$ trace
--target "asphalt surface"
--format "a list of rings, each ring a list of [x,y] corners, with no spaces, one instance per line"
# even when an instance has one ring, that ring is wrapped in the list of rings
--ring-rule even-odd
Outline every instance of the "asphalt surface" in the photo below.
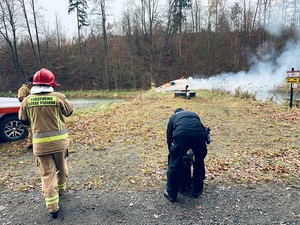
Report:
[[[276,225],[300,225],[300,191],[296,188],[283,186],[273,185],[249,187],[237,186],[232,187],[228,186],[223,186],[206,185],[203,196],[197,199],[191,198],[181,195],[178,196],[178,201],[174,203],[169,202],[162,194],[163,187],[159,187],[155,190],[139,191],[130,191],[122,190],[109,192],[99,189],[89,190],[71,191],[62,196],[60,200],[61,208],[58,219],[52,219],[50,215],[46,210],[43,198],[39,191],[21,192],[16,192],[1,190],[0,205],[0,224],[95,224],[187,224],[215,224]]]

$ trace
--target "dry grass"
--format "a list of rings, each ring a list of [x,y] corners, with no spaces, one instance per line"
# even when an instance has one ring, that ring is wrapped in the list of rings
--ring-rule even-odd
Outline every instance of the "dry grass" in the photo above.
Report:
[[[136,154],[139,160],[132,165],[137,173],[126,175],[123,180],[127,185],[135,183],[147,186],[153,186],[157,182],[165,180],[165,176],[167,151],[165,135],[168,119],[178,106],[198,113],[203,123],[211,128],[211,137],[213,141],[208,147],[209,152],[206,159],[207,175],[207,182],[240,183],[272,182],[299,185],[299,145],[298,122],[300,114],[299,109],[292,109],[274,104],[262,103],[247,99],[236,98],[225,93],[204,91],[197,91],[197,97],[190,99],[174,98],[172,93],[158,93],[150,91],[129,102],[97,107],[89,110],[78,110],[68,120],[73,151],[76,152],[77,146],[86,146],[81,150],[90,149],[103,155],[117,147],[118,151],[113,157],[115,161],[127,164],[133,163],[122,160],[123,154]],[[25,153],[22,151],[17,151],[25,142],[18,142],[11,144],[2,144],[0,148],[2,153],[0,164],[1,176],[0,186],[4,186],[13,174],[10,169],[19,165],[13,165],[10,160]],[[104,180],[93,178],[90,182],[99,187],[106,184]],[[103,158],[101,162],[106,165],[111,163]],[[70,165],[74,167],[78,166],[75,161]],[[31,183],[35,182],[33,177]],[[86,164],[85,160],[81,163]]]
[[[194,111],[199,114],[204,124],[211,127],[211,136],[213,140],[209,147],[209,153],[206,160],[208,180],[214,180],[222,182],[253,182],[264,181],[291,182],[299,176],[299,146],[297,130],[297,120],[300,114],[299,109],[291,109],[272,104],[266,104],[247,99],[235,98],[229,95],[216,92],[198,91],[197,97],[192,99],[174,98],[172,93],[158,93],[151,91],[128,103],[115,106],[113,111],[97,111],[93,112],[96,116],[81,121],[89,122],[89,139],[83,134],[79,139],[96,146],[96,150],[106,150],[114,140],[122,138],[123,146],[131,146],[139,150],[139,154],[143,162],[142,166],[145,176],[155,176],[159,178],[164,175],[161,171],[166,168],[166,157],[167,153],[165,136],[166,126],[169,118],[175,108],[180,107]],[[81,133],[73,130],[73,137]]]

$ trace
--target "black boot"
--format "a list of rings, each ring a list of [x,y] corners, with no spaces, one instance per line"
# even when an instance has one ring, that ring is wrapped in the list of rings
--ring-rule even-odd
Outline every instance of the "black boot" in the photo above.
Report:
[[[171,202],[176,202],[176,199],[173,198],[169,196],[167,189],[164,189],[163,192],[164,196]]]
[[[56,212],[52,212],[50,213],[53,219],[59,218],[58,217],[58,212],[60,211],[54,211]]]
[[[194,191],[193,196],[195,198],[197,198],[201,196],[203,192],[203,188],[201,191],[196,193]]]

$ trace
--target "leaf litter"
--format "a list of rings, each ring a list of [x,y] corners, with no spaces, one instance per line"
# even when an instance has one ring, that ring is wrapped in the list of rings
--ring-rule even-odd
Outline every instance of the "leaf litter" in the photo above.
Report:
[[[297,107],[292,109],[274,104],[258,102],[248,99],[240,99],[223,93],[204,91],[197,91],[197,97],[189,99],[174,98],[172,93],[154,93],[150,91],[129,102],[116,103],[87,110],[76,110],[72,116],[67,119],[71,142],[69,162],[70,176],[68,182],[69,192],[88,190],[128,191],[155,190],[163,188],[166,182],[167,159],[166,132],[167,121],[176,108],[180,107],[197,112],[205,126],[210,126],[212,142],[208,147],[208,154],[206,158],[206,185],[224,185],[230,188],[238,185],[253,188],[257,185],[285,185],[296,189],[300,188],[299,171],[299,149],[300,145],[297,121],[300,117],[300,111]],[[0,145],[1,157],[0,163],[1,169],[0,186],[5,189],[21,192],[40,189],[40,182],[32,153],[26,150],[26,140],[12,143],[4,143]],[[201,210],[205,209],[199,202],[194,208]],[[157,214],[152,214],[154,218],[162,218]]]

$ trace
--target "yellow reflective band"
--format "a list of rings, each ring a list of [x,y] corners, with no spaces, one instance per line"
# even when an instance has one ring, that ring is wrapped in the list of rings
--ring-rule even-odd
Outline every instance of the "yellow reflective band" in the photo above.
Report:
[[[28,107],[43,106],[55,106],[56,104],[56,96],[38,96],[34,97],[29,97],[28,100]]]
[[[62,184],[58,184],[58,189],[61,189],[59,190],[64,189],[65,189],[66,185],[66,182]]]
[[[41,143],[50,142],[54,141],[61,140],[68,138],[68,133],[64,134],[55,136],[48,137],[38,138],[33,138],[33,143]]]
[[[32,129],[33,132],[34,130],[34,125],[32,121],[32,117],[30,112],[27,108],[27,113],[30,123],[30,125]]]
[[[62,122],[59,115],[60,115],[59,110],[57,107],[55,110],[56,117],[58,128],[58,130],[62,130],[63,128]]]
[[[59,201],[59,195],[58,194],[53,197],[51,198],[45,198],[45,201],[47,206],[51,204],[58,203]]]
[[[58,136],[63,134],[67,134],[68,133],[67,129],[62,129],[64,130],[53,131],[41,133],[37,133],[33,134],[33,138],[42,138],[47,137]]]

